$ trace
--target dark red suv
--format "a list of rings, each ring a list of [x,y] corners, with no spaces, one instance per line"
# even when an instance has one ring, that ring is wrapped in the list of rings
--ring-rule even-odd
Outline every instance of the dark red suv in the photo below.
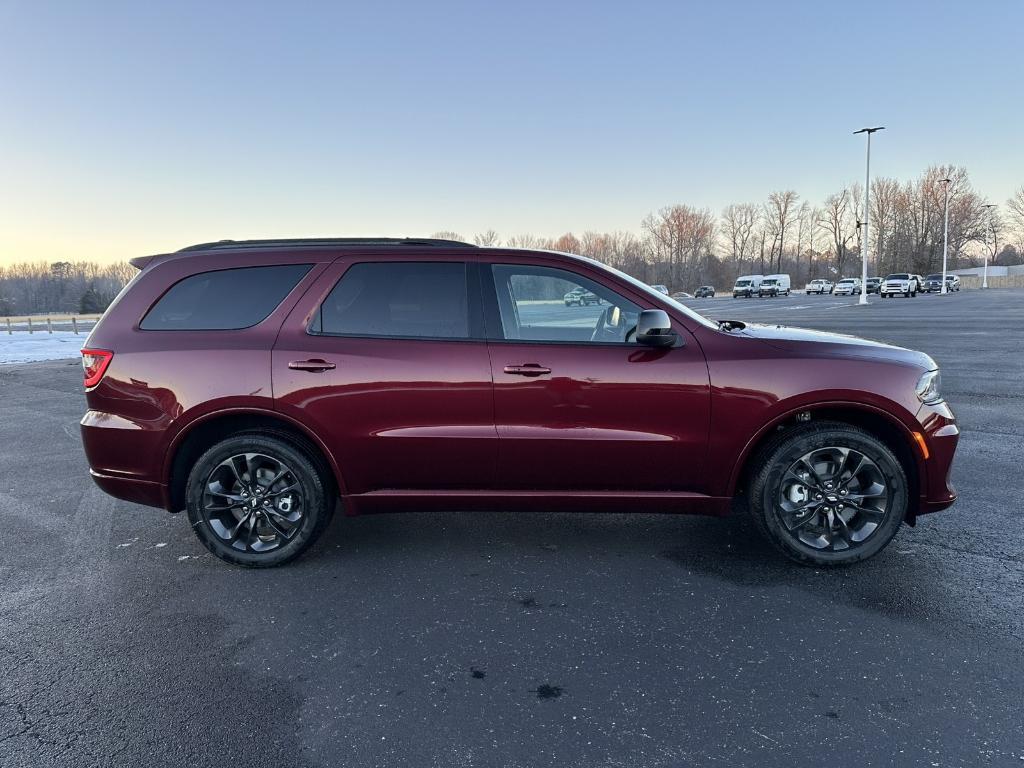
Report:
[[[558,253],[486,248],[439,240],[341,239],[211,243],[132,261],[140,270],[92,332],[83,354],[88,410],[81,423],[84,444],[95,482],[113,496],[174,511],[185,509],[201,542],[222,560],[250,566],[278,565],[296,557],[322,533],[339,501],[346,514],[425,509],[685,512],[720,515],[745,505],[767,538],[791,558],[818,566],[862,561],[882,549],[902,525],[956,500],[947,479],[959,432],[952,413],[939,394],[937,365],[922,353],[854,338],[797,329],[709,321],[656,290],[590,259]],[[595,303],[570,304],[563,298],[573,290],[595,295]]]

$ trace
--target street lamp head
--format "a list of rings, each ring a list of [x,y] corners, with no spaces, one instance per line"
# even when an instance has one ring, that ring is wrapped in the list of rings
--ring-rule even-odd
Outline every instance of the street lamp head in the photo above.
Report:
[[[859,130],[854,132],[853,135],[856,135],[862,133],[866,133],[870,134],[885,129],[884,125],[879,127],[863,128]]]

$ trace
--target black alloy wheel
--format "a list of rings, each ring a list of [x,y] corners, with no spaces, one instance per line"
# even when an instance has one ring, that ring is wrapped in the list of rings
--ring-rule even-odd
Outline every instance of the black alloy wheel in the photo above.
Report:
[[[230,563],[252,567],[268,567],[282,564],[296,558],[318,538],[331,518],[336,497],[331,476],[315,459],[312,450],[296,439],[261,434],[247,433],[227,438],[209,449],[196,462],[188,478],[187,493],[187,511],[194,531],[202,543],[216,556]]]
[[[781,433],[760,452],[763,463],[749,484],[751,511],[760,531],[778,548],[790,558],[809,565],[830,566],[850,564],[874,556],[892,540],[906,516],[909,500],[907,475],[899,460],[883,442],[864,430],[843,423],[823,422],[794,428]]]

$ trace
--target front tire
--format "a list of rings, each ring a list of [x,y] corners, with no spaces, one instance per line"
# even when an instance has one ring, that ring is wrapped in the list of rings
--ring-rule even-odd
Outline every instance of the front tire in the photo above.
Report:
[[[221,559],[232,564],[256,568],[282,565],[298,557],[317,540],[329,523],[335,506],[335,495],[329,474],[307,452],[291,441],[258,433],[243,433],[225,439],[211,447],[196,461],[188,477],[186,490],[187,512],[195,534],[208,550]]]
[[[900,462],[886,445],[866,431],[843,423],[823,422],[787,431],[774,438],[759,454],[759,467],[751,478],[749,493],[751,513],[760,532],[786,556],[803,564],[819,567],[843,566],[868,559],[888,545],[898,531],[906,515],[909,501],[908,479]]]

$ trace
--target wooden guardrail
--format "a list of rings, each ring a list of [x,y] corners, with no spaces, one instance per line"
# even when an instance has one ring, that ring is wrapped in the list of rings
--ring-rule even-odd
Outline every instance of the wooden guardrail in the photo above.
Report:
[[[53,314],[10,316],[0,318],[0,330],[5,330],[9,336],[19,332],[36,333],[53,333],[54,329],[63,330],[70,330],[77,335],[88,332],[101,316],[100,314]]]

